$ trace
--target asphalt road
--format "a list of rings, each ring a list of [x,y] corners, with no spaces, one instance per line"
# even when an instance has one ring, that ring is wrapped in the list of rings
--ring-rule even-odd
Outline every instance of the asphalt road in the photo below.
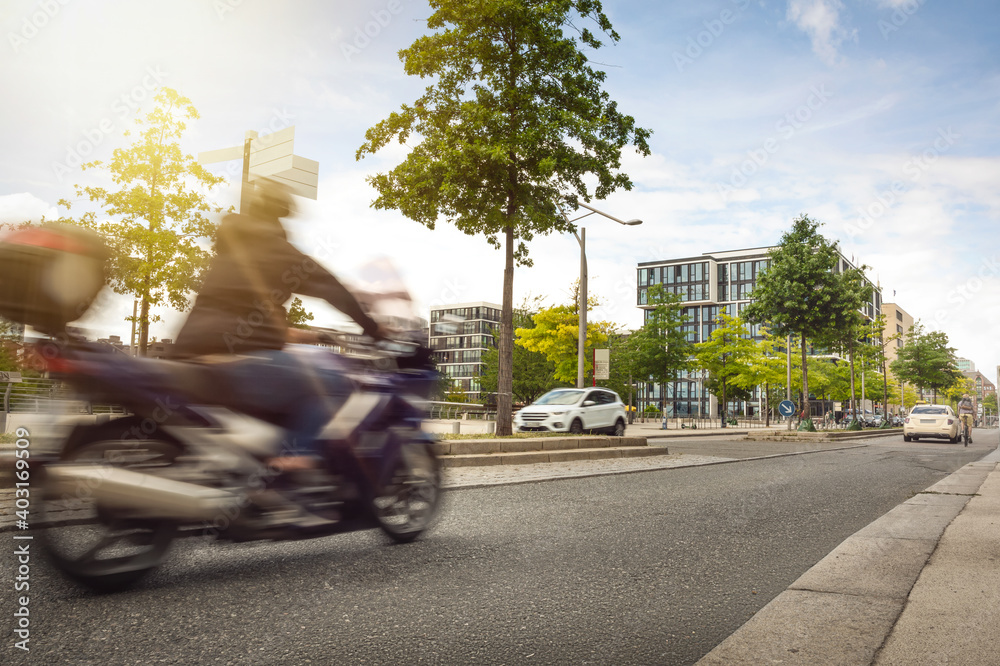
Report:
[[[447,492],[442,519],[427,538],[406,546],[389,545],[376,531],[283,544],[223,545],[199,541],[181,542],[166,565],[133,591],[101,597],[72,586],[34,560],[31,576],[31,652],[13,649],[14,569],[12,533],[0,534],[0,631],[0,663],[75,664],[352,664],[467,663],[693,664],[844,539],[905,499],[997,446],[983,438],[971,447],[925,442],[905,444],[899,439],[874,441],[870,447],[737,463]]]

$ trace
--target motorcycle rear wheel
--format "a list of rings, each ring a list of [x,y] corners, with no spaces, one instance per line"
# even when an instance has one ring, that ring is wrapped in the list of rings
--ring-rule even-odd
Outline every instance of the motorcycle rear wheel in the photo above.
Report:
[[[115,591],[132,585],[160,564],[176,534],[176,526],[168,521],[127,519],[101,506],[87,485],[82,483],[73,494],[57,493],[51,488],[43,488],[39,518],[46,526],[40,537],[46,555],[57,568],[73,580],[99,591]],[[78,429],[66,444],[60,462],[120,467],[155,474],[156,469],[172,465],[184,449],[179,443],[164,433],[155,432],[140,439],[121,439],[124,433],[130,432],[132,417],[89,428]]]
[[[405,543],[413,541],[428,529],[436,515],[440,501],[442,476],[440,464],[435,453],[429,444],[411,444],[403,444],[395,455],[387,483],[372,492],[369,503],[372,512],[381,529],[396,542]]]

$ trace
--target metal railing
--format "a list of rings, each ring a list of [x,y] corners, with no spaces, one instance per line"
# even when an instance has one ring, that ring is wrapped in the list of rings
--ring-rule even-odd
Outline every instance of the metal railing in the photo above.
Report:
[[[115,414],[125,414],[125,409],[117,405],[96,405],[84,400],[79,399],[68,385],[52,379],[25,377],[21,382],[11,383],[0,383],[0,410],[4,413],[31,413],[52,412],[90,414],[110,413]]]
[[[444,420],[495,420],[496,416],[495,410],[490,410],[483,405],[471,403],[460,403],[437,401],[428,401],[428,418]]]

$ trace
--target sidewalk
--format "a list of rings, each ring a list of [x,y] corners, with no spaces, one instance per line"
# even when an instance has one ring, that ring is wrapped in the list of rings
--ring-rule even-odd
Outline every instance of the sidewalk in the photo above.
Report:
[[[906,665],[937,664],[1000,665],[1000,495],[1000,449],[970,464],[922,492],[848,538],[698,663],[703,665],[779,663],[784,664]]]

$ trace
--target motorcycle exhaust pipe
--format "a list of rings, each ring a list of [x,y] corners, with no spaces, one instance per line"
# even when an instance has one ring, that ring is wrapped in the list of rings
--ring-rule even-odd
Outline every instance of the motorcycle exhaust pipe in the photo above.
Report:
[[[212,521],[239,506],[239,496],[234,493],[110,466],[92,465],[54,465],[46,468],[46,492],[56,499],[63,498],[69,500],[94,498],[101,506],[133,518],[162,519],[183,522]]]

